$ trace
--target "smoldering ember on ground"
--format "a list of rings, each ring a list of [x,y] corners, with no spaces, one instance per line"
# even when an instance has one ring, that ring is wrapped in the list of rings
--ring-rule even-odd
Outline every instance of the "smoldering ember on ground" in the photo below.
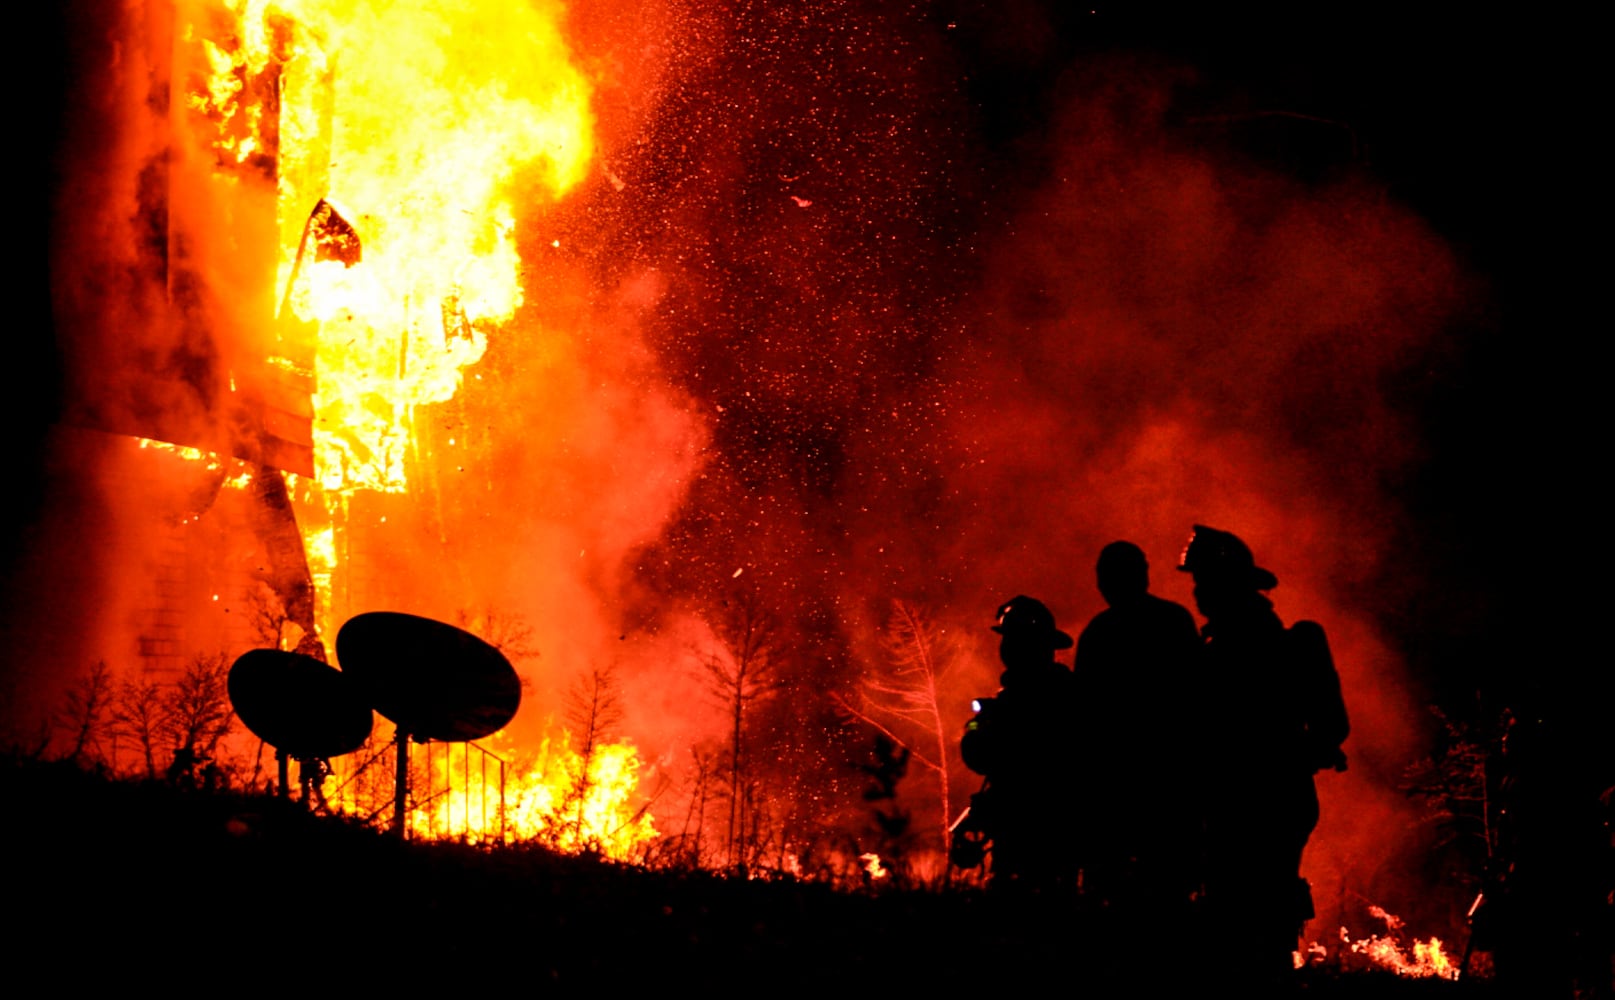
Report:
[[[1469,25],[1462,39],[1364,24],[1271,23],[1220,11],[1186,19],[1018,3],[780,9],[669,3],[528,4],[430,15],[365,4],[79,3],[65,5],[48,40],[61,59],[41,107],[23,357],[39,388],[12,401],[19,506],[6,554],[6,743],[136,776],[167,768],[170,749],[109,725],[78,741],[61,719],[103,663],[110,705],[161,707],[165,691],[264,644],[333,653],[340,625],[363,611],[400,610],[456,624],[503,648],[522,679],[521,711],[484,749],[438,746],[443,789],[411,819],[419,838],[536,837],[565,848],[609,840],[616,857],[718,870],[747,866],[863,888],[872,854],[913,883],[941,878],[941,830],[975,788],[955,749],[971,700],[998,684],[991,610],[1014,593],[1039,595],[1074,630],[1103,606],[1091,574],[1100,547],[1126,537],[1149,553],[1156,593],[1192,604],[1174,563],[1193,523],[1235,529],[1279,576],[1279,613],[1326,623],[1353,716],[1349,771],[1320,780],[1324,818],[1306,854],[1323,944],[1384,933],[1370,906],[1405,920],[1404,938],[1462,940],[1486,841],[1452,831],[1453,803],[1407,791],[1486,742],[1520,700],[1592,710],[1608,687],[1569,673],[1532,579],[1553,578],[1589,495],[1530,443],[1543,416],[1513,392],[1557,356],[1574,290],[1549,296],[1532,213],[1558,132],[1519,109],[1534,92],[1494,64],[1502,29]],[[373,819],[387,808],[386,721],[368,749],[333,760],[332,809]],[[931,724],[881,714],[922,637],[938,681]],[[237,791],[274,777],[271,755],[237,723],[212,754]],[[869,801],[878,728],[913,746],[894,801]],[[504,766],[506,809],[487,810],[489,761]],[[881,832],[876,809],[911,817],[902,837]],[[1557,499],[1522,503],[1500,477]]]

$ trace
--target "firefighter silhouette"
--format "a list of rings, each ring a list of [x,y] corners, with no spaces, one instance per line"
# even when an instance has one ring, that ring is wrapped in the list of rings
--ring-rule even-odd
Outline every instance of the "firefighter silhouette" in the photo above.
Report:
[[[1299,873],[1303,850],[1320,817],[1314,775],[1321,768],[1346,769],[1341,745],[1348,733],[1347,713],[1324,631],[1317,623],[1301,621],[1286,629],[1265,593],[1279,584],[1273,573],[1256,565],[1249,547],[1231,533],[1196,525],[1178,569],[1193,574],[1195,603],[1206,620],[1200,653],[1197,713],[1200,723],[1205,849],[1203,878],[1213,957],[1224,973],[1242,982],[1279,981],[1290,971],[1302,924],[1313,915],[1309,889]]]
[[[1056,651],[1073,647],[1072,637],[1055,627],[1055,619],[1043,602],[1019,595],[999,607],[994,631],[1000,634],[1000,657],[1004,667],[997,696],[980,700],[960,744],[965,764],[986,778],[983,791],[974,796],[963,836],[985,838],[990,844],[990,884],[996,888],[1021,888],[1040,891],[1075,886],[1076,864],[1072,843],[1072,739],[1075,705],[1074,675],[1054,657]]]
[[[1201,636],[1189,609],[1149,593],[1149,569],[1144,552],[1132,542],[1118,541],[1103,547],[1096,565],[1097,585],[1108,606],[1091,620],[1078,637],[1074,662],[1080,715],[1077,722],[1081,859],[1085,893],[1116,909],[1161,917],[1185,909],[1197,884],[1198,810],[1181,793],[1182,777],[1197,750],[1189,737],[1189,707]]]

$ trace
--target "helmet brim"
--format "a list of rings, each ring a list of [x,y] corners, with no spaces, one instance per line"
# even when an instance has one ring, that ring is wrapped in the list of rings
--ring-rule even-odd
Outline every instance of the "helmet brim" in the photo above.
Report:
[[[1051,648],[1057,650],[1069,649],[1075,645],[1075,641],[1068,633],[1058,629],[1051,629],[1047,637]],[[999,625],[995,625],[990,627],[995,633],[1006,634],[1004,627]]]
[[[1254,590],[1267,591],[1276,588],[1279,582],[1275,574],[1265,568],[1252,566],[1244,571],[1247,575],[1247,582]],[[1214,579],[1226,579],[1233,575],[1233,571],[1224,569],[1200,568],[1180,564],[1177,568],[1180,572],[1192,573],[1198,580],[1202,576]]]

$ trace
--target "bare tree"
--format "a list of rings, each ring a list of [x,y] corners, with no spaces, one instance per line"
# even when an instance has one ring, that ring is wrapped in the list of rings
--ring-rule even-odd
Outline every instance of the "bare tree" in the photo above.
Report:
[[[585,807],[593,785],[596,754],[596,749],[612,735],[622,716],[619,691],[613,667],[591,669],[586,675],[579,677],[566,697],[566,726],[579,741],[579,760],[568,796],[579,842],[584,841],[586,833],[584,827]]]
[[[939,799],[938,828],[946,852],[951,821],[950,770],[951,731],[942,716],[939,686],[957,656],[956,645],[912,604],[897,599],[880,640],[885,661],[880,670],[866,676],[854,697],[831,696],[846,713],[874,728],[912,755],[912,760],[936,774]]]
[[[488,606],[475,609],[462,609],[457,612],[455,625],[476,635],[497,649],[514,664],[538,657],[534,630],[522,616],[496,610]]]
[[[622,717],[619,688],[614,667],[593,669],[578,678],[566,697],[566,725],[580,739],[580,754],[586,759],[590,757],[598,744],[610,738]]]
[[[729,813],[726,840],[726,865],[746,864],[744,852],[749,803],[755,800],[754,775],[747,753],[747,725],[749,709],[776,689],[781,658],[778,620],[764,608],[755,590],[742,590],[734,600],[724,602],[722,613],[712,627],[719,643],[700,660],[715,696],[722,702],[729,717],[728,778]]]
[[[279,595],[266,583],[260,580],[246,594],[244,600],[245,616],[254,635],[262,645],[279,650],[285,648],[287,626],[295,623],[286,610]]]
[[[684,861],[689,867],[698,868],[702,865],[702,832],[705,821],[706,806],[709,796],[715,765],[713,754],[698,747],[691,749],[693,768],[692,788],[680,839],[681,844],[684,848]]]
[[[221,653],[195,657],[163,698],[161,731],[174,749],[175,757],[169,768],[175,777],[188,777],[192,766],[214,756],[221,741],[232,729],[234,718],[227,687],[230,660]]]
[[[161,739],[164,724],[163,693],[161,686],[152,680],[143,678],[136,680],[127,680],[120,684],[117,693],[114,715],[120,734],[131,736],[141,748],[148,778],[155,776],[157,768],[156,762],[157,746]]]
[[[104,661],[98,661],[69,688],[58,716],[58,723],[67,730],[73,742],[67,758],[78,763],[88,751],[96,760],[105,761],[102,738],[116,736],[116,719],[113,711],[114,691],[109,669]]]

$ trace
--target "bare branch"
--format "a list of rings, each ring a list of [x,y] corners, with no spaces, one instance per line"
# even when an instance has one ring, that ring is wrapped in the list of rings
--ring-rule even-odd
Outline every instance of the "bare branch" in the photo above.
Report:
[[[908,751],[912,758],[933,771],[940,771],[943,767],[939,763],[925,756],[894,731],[875,717],[854,706],[840,693],[831,693],[831,701],[852,717],[874,728],[893,742],[896,746]]]
[[[115,720],[121,732],[134,737],[143,752],[147,778],[156,774],[156,751],[163,723],[163,695],[161,687],[154,681],[142,678],[138,680],[126,680],[119,686],[114,713]]]
[[[732,600],[724,601],[721,612],[709,623],[719,644],[700,658],[700,665],[710,680],[712,692],[726,708],[730,718],[728,793],[730,807],[727,840],[727,863],[743,863],[748,820],[755,830],[756,818],[750,814],[755,782],[746,753],[748,708],[780,690],[780,633],[777,618],[763,607],[755,590],[741,589]]]
[[[844,697],[836,696],[836,701],[849,715],[871,726],[903,748],[936,775],[940,808],[938,828],[946,847],[951,810],[948,765],[950,734],[941,712],[939,684],[955,658],[955,648],[915,605],[897,599],[893,604],[879,644],[885,660],[878,671],[865,678],[860,686],[860,704],[854,705]],[[931,752],[922,754],[915,748],[924,743]]]
[[[583,753],[586,758],[598,743],[604,741],[621,721],[622,713],[619,688],[613,666],[591,670],[577,678],[566,697],[566,726],[580,738]]]
[[[462,609],[457,613],[456,623],[459,627],[476,635],[497,649],[514,664],[539,657],[534,630],[522,616],[484,607],[473,611]]]
[[[60,722],[72,734],[73,744],[67,758],[76,762],[88,751],[93,750],[97,759],[101,757],[101,738],[115,734],[116,716],[111,710],[114,696],[110,673],[105,661],[98,661],[69,688],[59,715]]]
[[[233,726],[234,716],[227,689],[229,659],[222,654],[197,656],[186,668],[174,685],[163,697],[160,730],[176,749],[194,755],[211,755]]]

